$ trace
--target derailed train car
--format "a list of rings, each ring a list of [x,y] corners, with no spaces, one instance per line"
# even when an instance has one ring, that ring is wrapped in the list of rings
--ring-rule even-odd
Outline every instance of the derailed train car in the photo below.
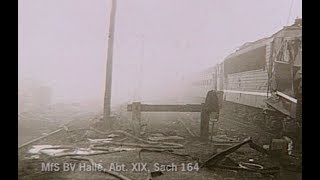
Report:
[[[194,89],[192,96],[201,96],[203,99],[207,91],[212,90],[223,92],[223,100],[226,102],[247,107],[247,109],[254,109],[255,113],[248,112],[248,114],[258,114],[255,112],[260,112],[263,116],[263,124],[269,129],[281,132],[292,132],[296,134],[301,124],[302,86],[302,23],[301,19],[297,19],[293,25],[285,27],[270,37],[261,39],[254,42],[246,43],[235,52],[226,57],[223,62],[207,69],[195,75],[192,81],[192,85]],[[246,116],[248,120],[251,117]]]

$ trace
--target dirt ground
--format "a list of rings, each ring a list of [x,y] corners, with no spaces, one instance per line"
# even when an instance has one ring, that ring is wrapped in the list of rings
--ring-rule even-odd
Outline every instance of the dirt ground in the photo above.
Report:
[[[162,171],[162,175],[152,178],[155,179],[215,179],[219,180],[244,179],[301,179],[301,173],[281,169],[280,173],[268,175],[258,173],[214,168],[196,168],[200,165],[214,154],[223,150],[235,144],[236,143],[223,143],[203,142],[199,141],[200,117],[200,113],[144,113],[142,117],[145,130],[141,138],[146,139],[156,134],[161,134],[165,137],[170,136],[178,136],[184,138],[177,140],[166,140],[166,142],[171,142],[182,144],[184,148],[174,150],[175,154],[164,152],[141,152],[139,157],[139,148],[131,151],[125,151],[108,154],[90,156],[96,163],[100,163],[103,167],[108,168],[114,163],[124,164],[127,171],[120,169],[119,173],[131,179],[146,180],[148,176],[148,171],[137,171],[132,169],[134,165],[131,163],[146,163],[149,170],[154,171],[156,162],[162,165],[177,165],[177,170],[172,172],[170,168]],[[71,146],[79,148],[84,148],[89,147],[92,143],[88,139],[106,138],[107,136],[85,130],[78,130],[70,132],[63,131],[36,142],[31,145],[19,149],[19,179],[117,179],[116,177],[97,171],[84,171],[77,168],[73,171],[65,171],[61,170],[55,171],[43,171],[42,164],[48,162],[61,164],[68,163],[72,163],[79,167],[82,163],[91,164],[88,162],[71,159],[70,157],[54,157],[42,154],[37,159],[31,159],[32,154],[28,153],[32,145],[54,145]],[[237,141],[241,141],[250,136],[254,142],[262,146],[269,143],[272,137],[269,133],[263,132],[255,127],[243,124],[235,123],[235,119],[228,119],[225,112],[221,112],[219,122],[215,124],[214,133],[215,137],[223,137]],[[248,145],[245,145],[227,157],[238,163],[253,163],[261,165],[265,168],[277,166],[281,167],[278,161],[251,149]],[[130,118],[130,113],[125,113],[114,118],[114,125],[113,129],[119,129],[127,132],[133,134],[132,125]],[[87,128],[95,122],[89,121],[76,121],[72,124],[70,124],[69,129]],[[138,141],[123,135],[114,138],[122,142],[142,143]],[[184,123],[196,137],[192,136],[179,120],[180,118]],[[95,129],[103,126],[98,123],[100,119],[96,119]],[[189,170],[185,169],[187,164],[189,164]]]

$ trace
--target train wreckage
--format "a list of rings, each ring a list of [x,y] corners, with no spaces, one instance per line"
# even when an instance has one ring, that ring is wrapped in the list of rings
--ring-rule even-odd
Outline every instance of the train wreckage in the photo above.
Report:
[[[184,95],[204,100],[206,92],[213,90],[221,93],[223,100],[234,104],[233,106],[241,108],[241,106],[247,107],[246,120],[264,126],[271,131],[280,132],[301,140],[302,106],[302,20],[297,18],[293,25],[285,27],[270,37],[261,39],[254,42],[245,43],[235,52],[226,57],[223,62],[198,73],[185,78],[185,85],[189,91]],[[263,115],[263,118],[256,118],[257,114]],[[296,143],[301,145],[301,142]]]

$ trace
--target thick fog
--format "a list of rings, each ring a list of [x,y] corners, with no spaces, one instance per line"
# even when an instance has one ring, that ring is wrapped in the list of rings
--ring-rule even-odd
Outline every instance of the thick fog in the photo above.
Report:
[[[302,17],[301,0],[269,0],[265,1],[249,0],[131,0],[118,0],[116,13],[115,36],[113,58],[112,104],[118,104],[124,102],[142,100],[151,102],[153,98],[162,97],[176,88],[175,83],[185,75],[211,66],[220,61],[230,53],[246,42],[253,41],[271,35],[279,30],[284,26],[292,24],[295,18]],[[102,107],[105,86],[107,41],[111,0],[19,0],[19,91],[29,86],[33,86],[30,82],[50,87],[52,94],[51,103],[68,103],[93,101]]]

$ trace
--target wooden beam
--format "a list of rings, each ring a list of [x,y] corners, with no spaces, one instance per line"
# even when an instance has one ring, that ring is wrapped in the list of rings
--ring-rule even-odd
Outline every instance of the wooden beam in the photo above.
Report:
[[[131,111],[132,113],[132,120],[134,131],[137,136],[139,136],[141,131],[141,112],[201,112],[201,114],[200,120],[201,118],[200,127],[200,139],[204,141],[208,141],[209,131],[209,118],[210,120],[209,114],[205,112],[203,108],[205,104],[196,104],[176,105],[154,105],[142,104],[139,102],[132,102],[134,103],[128,105],[127,107],[127,111]]]
[[[140,110],[144,112],[201,112],[201,109],[202,105],[200,104],[195,104],[177,105],[155,105],[141,104],[140,107],[141,107]],[[129,111],[133,111],[133,104],[129,104],[127,107],[128,112]]]
[[[209,91],[207,94],[206,103],[198,104],[173,105],[154,105],[142,104],[139,102],[133,102],[132,104],[128,104],[127,109],[127,111],[132,111],[132,118],[133,124],[139,124],[137,128],[133,127],[137,133],[141,131],[139,129],[141,126],[141,112],[201,112],[200,115],[200,139],[204,141],[208,141],[209,131],[209,126],[210,114],[213,110],[210,109],[210,103],[218,103],[216,102],[210,102],[215,100],[210,96],[212,96],[214,92]],[[222,92],[219,92],[220,96],[221,99],[222,97]]]

